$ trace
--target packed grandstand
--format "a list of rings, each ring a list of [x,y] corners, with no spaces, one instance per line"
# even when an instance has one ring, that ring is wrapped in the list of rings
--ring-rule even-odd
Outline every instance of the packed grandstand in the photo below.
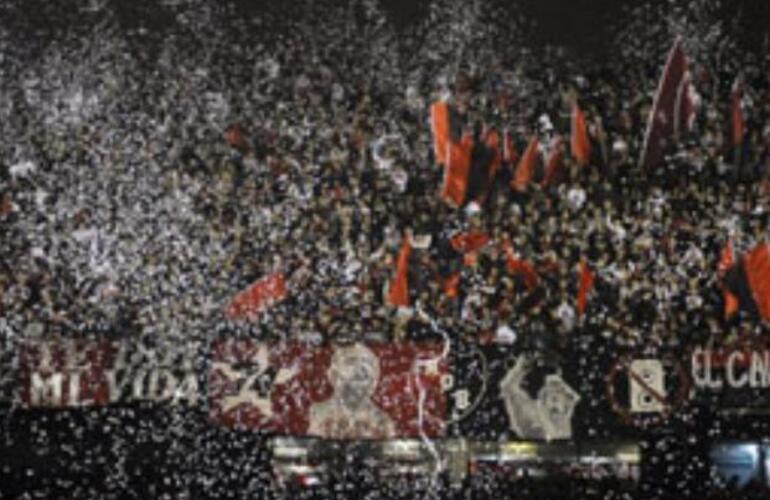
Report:
[[[0,330],[3,349],[0,385],[4,435],[0,498],[236,498],[288,494],[278,483],[268,440],[276,435],[384,443],[406,437],[423,448],[428,480],[420,495],[474,495],[479,498],[561,498],[565,487],[595,498],[704,496],[766,498],[769,466],[757,461],[755,479],[720,476],[708,461],[710,446],[720,440],[758,442],[752,460],[767,460],[765,411],[770,387],[770,250],[767,239],[770,204],[770,42],[766,35],[751,49],[740,43],[740,24],[723,15],[721,2],[639,2],[617,9],[618,23],[605,26],[601,50],[544,42],[528,13],[500,2],[434,0],[397,22],[379,1],[305,1],[278,8],[256,2],[8,2],[0,7]],[[531,442],[535,448],[495,448],[494,456],[583,455],[553,442],[603,456],[588,440],[631,439],[641,443],[641,480],[633,457],[624,477],[643,484],[632,489],[610,472],[538,481],[544,470],[480,472],[483,459],[463,465],[459,488],[449,476],[452,443],[458,439],[485,458],[491,442]],[[370,453],[345,450],[351,459],[342,476],[289,494],[383,498],[416,495],[409,482],[378,480]],[[731,398],[726,389],[755,391]],[[626,453],[613,443],[609,457]]]

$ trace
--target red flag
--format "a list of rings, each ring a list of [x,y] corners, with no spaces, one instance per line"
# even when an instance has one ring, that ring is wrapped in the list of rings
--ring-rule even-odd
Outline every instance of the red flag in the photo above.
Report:
[[[474,252],[484,247],[490,241],[490,237],[486,233],[479,231],[474,232],[460,233],[453,236],[450,241],[452,246],[457,252],[464,253]]]
[[[514,190],[520,191],[524,191],[531,180],[534,174],[539,155],[539,142],[536,136],[533,136],[530,141],[528,146],[517,166],[514,178],[511,185]]]
[[[465,265],[472,266],[477,262],[477,254],[480,249],[487,245],[490,240],[489,236],[485,233],[481,232],[472,232],[468,233],[459,233],[452,237],[450,241],[453,248],[458,252],[464,254],[463,260]]]
[[[653,105],[649,118],[640,160],[640,167],[647,168],[657,166],[662,159],[667,142],[674,139],[682,123],[688,126],[691,116],[682,116],[681,110],[683,103],[678,97],[683,95],[682,85],[689,85],[687,74],[688,63],[681,39],[677,38],[669,54],[655,97]]]
[[[724,280],[726,274],[735,265],[734,253],[731,240],[728,241],[724,248],[723,248],[717,270],[720,280]],[[724,309],[725,319],[731,318],[734,314],[738,312],[740,303],[737,295],[735,294],[723,283],[722,288],[724,300]]]
[[[446,165],[447,155],[447,149],[450,142],[450,121],[449,106],[447,102],[439,101],[432,104],[431,109],[431,123],[433,138],[434,152],[437,164],[442,165]]]
[[[577,298],[577,309],[578,315],[584,314],[587,307],[588,295],[594,287],[595,277],[588,264],[584,258],[580,260],[580,283]]]
[[[563,140],[561,136],[557,136],[553,139],[549,154],[547,163],[545,176],[541,184],[543,187],[547,187],[553,183],[562,167],[563,163],[563,158],[564,152],[562,147],[563,143]]]
[[[742,89],[738,80],[736,81],[733,87],[731,97],[732,139],[734,147],[740,147],[743,143],[745,132],[745,123],[741,104],[742,96]]]
[[[245,139],[242,127],[238,124],[232,124],[226,129],[225,136],[226,142],[233,148],[241,150],[245,150],[249,148],[248,142]]]
[[[571,144],[572,154],[579,166],[584,166],[588,164],[590,160],[591,147],[585,115],[575,101],[572,114],[572,125]]]
[[[447,164],[444,173],[444,181],[441,196],[449,203],[456,207],[460,207],[464,203],[468,186],[468,178],[471,166],[473,145],[473,140],[471,136],[466,134],[459,143],[448,142],[447,149]]]
[[[757,246],[745,255],[743,260],[745,272],[751,291],[759,312],[764,321],[770,321],[770,247],[765,241]]]
[[[535,290],[539,283],[539,277],[533,265],[529,262],[519,257],[515,252],[512,245],[508,240],[503,245],[506,257],[507,270],[513,275],[520,275],[523,277],[525,285],[529,291]]]
[[[226,310],[226,315],[231,319],[245,318],[253,321],[259,313],[265,310],[272,305],[284,299],[287,295],[287,291],[284,274],[279,272],[264,277],[257,281],[245,290],[237,294],[231,301]]]
[[[500,138],[498,133],[495,129],[491,129],[486,133],[485,142],[486,146],[494,152],[494,158],[489,168],[489,182],[491,183],[495,176],[502,162],[502,157],[500,153]]]
[[[412,249],[408,238],[405,237],[399,255],[397,263],[396,275],[391,282],[387,300],[388,304],[394,306],[400,306],[409,307],[408,271],[410,258]]]

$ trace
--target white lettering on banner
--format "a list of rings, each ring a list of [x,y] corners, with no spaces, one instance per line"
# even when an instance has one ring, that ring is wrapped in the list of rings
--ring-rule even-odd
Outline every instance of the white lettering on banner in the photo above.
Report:
[[[115,403],[120,401],[125,390],[131,382],[131,378],[125,375],[125,370],[109,370],[106,372],[106,376],[108,387],[109,399],[109,403]],[[123,372],[123,376],[119,377],[116,375]]]
[[[736,366],[735,367],[736,361],[743,359],[744,354],[739,351],[734,351],[729,356],[727,361],[726,372],[727,381],[731,388],[740,388],[746,385],[748,381],[748,375],[744,373],[737,375]]]
[[[130,400],[137,401],[147,401],[164,402],[169,401],[176,403],[184,401],[191,405],[197,404],[199,396],[197,375],[193,372],[187,372],[178,377],[170,369],[157,368],[148,370],[141,370],[133,373],[126,370],[119,372],[112,371],[108,373],[110,401],[117,402]],[[130,394],[126,395],[126,390],[130,386]]]
[[[192,343],[155,349],[125,341],[119,342],[89,342],[77,340],[64,340],[59,342],[43,341],[30,343],[25,346],[26,352],[20,367],[25,375],[27,397],[25,403],[30,406],[56,406],[73,407],[103,405],[134,401],[152,401],[194,405],[201,399],[195,365],[198,344]]]
[[[699,347],[693,351],[691,362],[691,370],[692,378],[696,388],[711,390],[720,390],[724,388],[740,389],[748,387],[754,389],[770,389],[770,349],[744,351],[740,349],[722,353]]]
[[[691,365],[692,367],[692,378],[696,387],[707,388],[713,390],[718,390],[722,388],[723,384],[722,379],[716,379],[712,377],[711,351],[699,347],[693,352]]]
[[[55,373],[45,376],[37,372],[31,374],[30,395],[30,401],[33,406],[62,406],[62,396],[63,374],[59,373]]]
[[[752,356],[750,370],[749,383],[752,388],[757,388],[770,387],[770,351],[765,351],[762,356],[756,355],[757,353]]]

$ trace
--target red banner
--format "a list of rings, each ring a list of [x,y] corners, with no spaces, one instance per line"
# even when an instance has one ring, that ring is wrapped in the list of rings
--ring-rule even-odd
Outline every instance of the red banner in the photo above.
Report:
[[[261,430],[276,434],[308,435],[337,439],[379,439],[391,437],[418,437],[422,431],[429,436],[440,436],[443,432],[446,401],[442,388],[442,378],[448,374],[447,360],[437,361],[442,346],[411,343],[323,346],[295,343],[273,345],[251,341],[228,341],[215,344],[209,381],[210,421],[220,425]],[[423,402],[422,413],[418,405],[421,398]]]
[[[163,350],[145,349],[133,343],[102,341],[70,340],[59,342],[47,341],[31,342],[19,347],[19,370],[20,398],[24,407],[53,408],[100,406],[141,401],[151,401],[175,404],[183,400],[186,404],[195,404],[199,398],[199,388],[194,370],[194,359],[197,347],[193,342],[175,349],[167,348]]]

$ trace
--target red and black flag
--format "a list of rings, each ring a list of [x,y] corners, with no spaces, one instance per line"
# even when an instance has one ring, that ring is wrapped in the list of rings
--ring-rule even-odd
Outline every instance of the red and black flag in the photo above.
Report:
[[[669,143],[677,138],[680,131],[690,126],[694,113],[694,109],[692,100],[690,79],[688,75],[688,61],[681,38],[677,38],[670,52],[657,90],[649,117],[640,160],[640,166],[644,168],[656,167],[662,160],[665,151]]]
[[[240,319],[255,320],[259,314],[267,309],[274,304],[284,299],[287,295],[286,281],[283,273],[277,272],[264,277],[254,283],[246,289],[235,296],[227,307],[226,312],[227,317],[231,319]]]
[[[767,242],[762,242],[746,253],[731,267],[726,271],[723,281],[723,285],[726,293],[732,294],[737,301],[730,309],[726,303],[726,312],[734,311],[741,307],[752,315],[761,317],[764,321],[770,321],[770,247]],[[734,301],[733,297],[725,300]],[[723,251],[723,258],[727,259]]]
[[[498,132],[493,129],[488,129],[482,133],[482,141],[475,142],[472,153],[471,162],[471,167],[469,172],[467,193],[466,198],[467,201],[477,201],[480,205],[485,201],[498,170],[502,162],[502,157],[500,151],[500,140]]]

